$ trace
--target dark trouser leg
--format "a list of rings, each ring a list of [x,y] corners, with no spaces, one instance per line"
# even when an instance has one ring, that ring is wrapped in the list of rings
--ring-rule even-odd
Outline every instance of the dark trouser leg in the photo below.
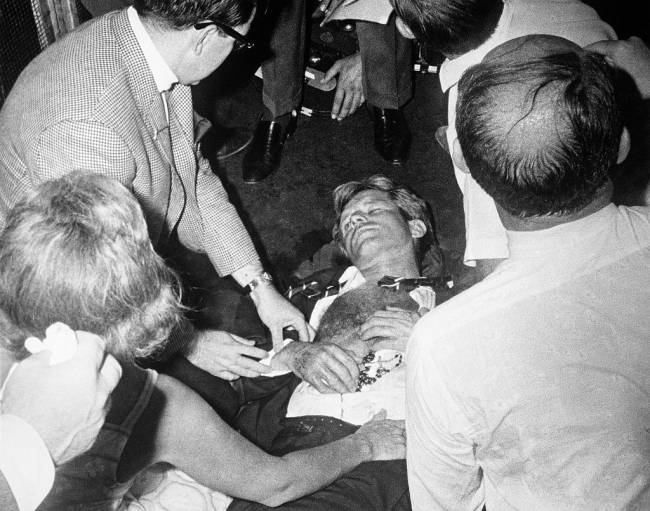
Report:
[[[412,96],[411,41],[400,34],[395,25],[395,19],[393,16],[387,25],[369,22],[357,22],[356,27],[363,67],[363,85],[365,98],[371,105],[387,109],[396,109],[402,107]]]
[[[363,68],[363,84],[365,97],[372,113],[374,126],[374,147],[387,162],[394,164],[402,164],[407,158],[411,140],[410,132],[401,107],[412,97],[411,42],[399,34],[393,18],[387,25],[365,22],[357,22],[357,32]]]
[[[270,57],[262,63],[263,83],[263,101],[274,117],[278,117],[298,108],[301,101],[304,71],[305,39],[306,21],[304,0],[270,0],[270,4],[267,23],[273,24],[269,45],[271,53]]]

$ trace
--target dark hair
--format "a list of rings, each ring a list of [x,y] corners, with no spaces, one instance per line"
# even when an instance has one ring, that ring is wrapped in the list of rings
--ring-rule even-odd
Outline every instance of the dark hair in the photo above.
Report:
[[[444,54],[463,54],[480,46],[491,36],[498,24],[503,8],[503,0],[393,0],[395,12],[404,22],[418,40],[425,42]]]
[[[615,95],[612,72],[601,56],[585,52],[573,52],[519,60],[485,62],[470,68],[460,79],[456,126],[461,147],[472,176],[497,203],[512,215],[523,217],[566,214],[578,211],[590,203],[608,180],[608,170],[616,161],[622,128],[621,117]]]
[[[175,28],[187,28],[198,22],[210,20],[219,22],[230,27],[235,27],[246,23],[251,17],[256,6],[256,0],[134,0],[134,5],[139,15]]]
[[[341,215],[347,204],[359,193],[370,190],[386,192],[397,207],[405,220],[420,220],[425,224],[427,233],[419,241],[419,249],[420,253],[427,250],[433,239],[433,229],[430,214],[426,202],[405,186],[398,185],[386,176],[377,174],[360,181],[351,181],[338,186],[333,193],[333,199],[336,218],[332,231],[333,238],[340,245],[342,241],[341,237],[340,226]]]
[[[153,250],[140,206],[130,192],[118,182],[103,176],[77,172],[40,185],[33,196],[18,203],[8,214],[6,227],[0,236],[0,337],[10,350],[20,353],[22,344],[27,336],[44,337],[45,328],[59,320],[74,329],[92,332],[104,338],[109,352],[123,360],[147,356],[160,349],[181,316],[176,276]]]

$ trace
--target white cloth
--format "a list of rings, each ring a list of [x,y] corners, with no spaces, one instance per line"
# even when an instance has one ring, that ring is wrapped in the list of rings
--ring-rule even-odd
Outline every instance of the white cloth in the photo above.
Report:
[[[4,476],[12,492],[20,511],[30,511],[35,509],[41,502],[51,489],[54,478],[54,467],[48,450],[37,431],[27,422],[16,416],[4,414],[0,416],[0,471]]]
[[[402,363],[370,385],[364,386],[360,392],[322,394],[307,382],[302,382],[294,391],[289,401],[286,417],[294,417],[308,415],[321,415],[333,417],[355,424],[364,424],[382,409],[386,410],[389,419],[405,419],[405,365]],[[338,295],[321,298],[315,305],[309,323],[317,330],[324,314],[337,297],[358,287],[366,282],[360,271],[352,265],[340,276],[339,283],[345,282]],[[430,293],[423,295],[416,289],[409,294],[419,305],[429,308],[435,303],[435,293],[430,288],[426,288]],[[386,360],[391,360],[403,354],[394,350],[378,350],[376,356]]]
[[[585,218],[545,230],[529,232],[508,232],[511,254],[488,278],[428,313],[416,324],[407,352],[407,460],[410,492],[414,510],[480,510],[484,501],[488,510],[583,510],[650,509],[650,313],[650,209],[617,207],[611,205]]]
[[[470,66],[480,63],[486,54],[498,45],[521,36],[533,34],[548,34],[566,38],[581,46],[605,39],[615,39],[616,35],[612,28],[600,19],[594,9],[576,0],[504,0],[504,8],[496,30],[488,40],[479,47],[455,59],[443,62],[440,69],[440,81],[443,92],[449,91],[447,142],[453,156],[457,142],[456,122],[457,84],[465,70]],[[491,197],[477,184],[475,180],[454,161],[454,170],[460,188],[463,194],[463,206],[465,215],[466,247],[464,258],[466,264],[472,265],[479,259],[508,258],[508,252],[506,235]]]

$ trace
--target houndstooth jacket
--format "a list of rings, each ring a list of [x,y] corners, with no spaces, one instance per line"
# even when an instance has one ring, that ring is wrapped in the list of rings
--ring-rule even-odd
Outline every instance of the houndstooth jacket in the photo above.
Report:
[[[185,112],[171,112],[168,124],[162,100],[124,10],[110,13],[84,24],[45,50],[28,65],[15,84],[0,113],[0,231],[3,227],[8,210],[36,184],[79,169],[104,174],[117,179],[133,191],[144,211],[152,241],[156,246],[176,227],[182,242],[194,249],[206,251],[219,274],[225,275],[259,259],[250,238],[220,181],[197,150],[194,135],[189,87],[177,84],[172,91],[185,99]]]

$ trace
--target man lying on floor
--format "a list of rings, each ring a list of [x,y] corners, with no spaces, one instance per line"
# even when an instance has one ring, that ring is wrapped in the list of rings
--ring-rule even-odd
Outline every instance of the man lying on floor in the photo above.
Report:
[[[274,369],[289,369],[309,380],[300,383],[294,375],[290,383],[261,406],[253,404],[254,413],[249,415],[245,405],[240,416],[240,426],[245,428],[255,421],[255,427],[268,442],[264,447],[271,452],[286,452],[326,442],[355,430],[366,418],[384,409],[390,418],[404,418],[405,398],[405,371],[402,358],[411,329],[421,314],[435,305],[435,294],[431,287],[421,286],[419,262],[432,237],[432,227],[425,202],[409,191],[378,174],[362,181],[353,181],[340,186],[334,191],[334,205],[337,216],[333,233],[342,251],[352,264],[338,278],[334,277],[335,286],[329,287],[321,282],[308,280],[303,291],[293,289],[293,303],[301,304],[317,333],[314,343],[290,342],[272,358],[271,364]],[[284,509],[410,509],[404,462],[383,462],[363,465],[347,477],[312,495],[285,505]],[[341,365],[331,364],[324,369],[317,361],[322,356],[318,351],[335,354]],[[235,500],[229,510],[264,509],[258,504]],[[401,278],[400,286],[382,287],[377,284],[388,276]],[[332,389],[344,387],[342,392]]]
[[[291,300],[311,318],[310,323],[318,332],[314,343],[290,342],[270,360],[272,368],[293,371],[283,376],[239,379],[231,383],[221,382],[221,387],[207,376],[188,382],[216,407],[221,407],[220,414],[244,435],[270,453],[285,453],[309,446],[317,446],[355,431],[365,416],[386,409],[389,418],[404,417],[404,368],[401,361],[411,329],[421,313],[434,306],[435,294],[430,287],[418,287],[420,254],[425,253],[433,237],[430,219],[425,202],[409,191],[383,176],[374,176],[359,182],[352,182],[339,186],[334,193],[334,204],[337,217],[332,233],[352,265],[344,271],[307,281],[304,290],[294,290]],[[405,462],[365,463],[324,490],[284,505],[282,509],[396,510],[410,508]],[[379,287],[376,283],[386,276],[402,278],[399,289]],[[235,500],[229,509],[235,511],[265,508],[247,501]],[[251,332],[251,325],[240,327]]]

